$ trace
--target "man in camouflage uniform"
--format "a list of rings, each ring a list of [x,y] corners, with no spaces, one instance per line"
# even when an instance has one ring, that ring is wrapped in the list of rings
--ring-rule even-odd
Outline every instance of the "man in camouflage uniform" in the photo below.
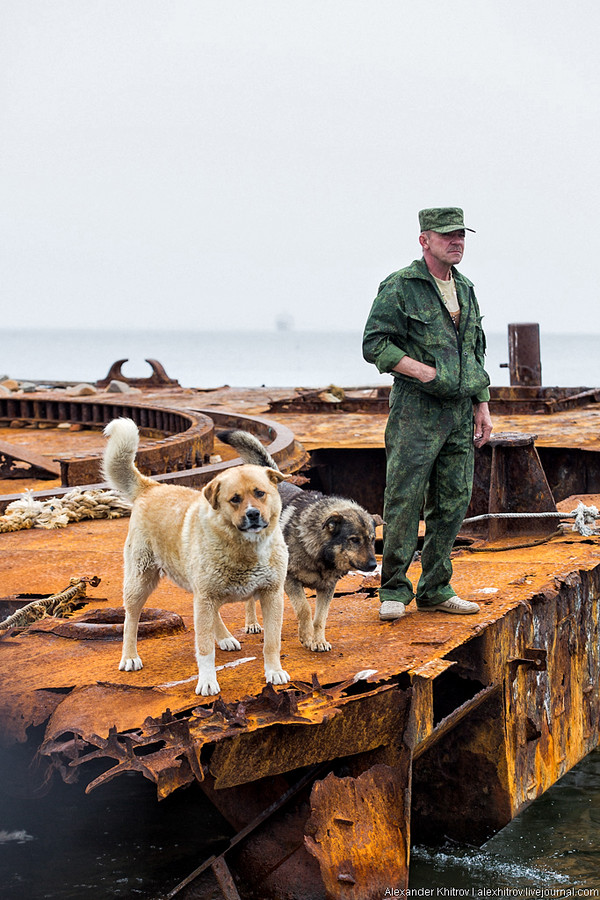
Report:
[[[365,328],[362,351],[366,360],[394,376],[386,434],[387,475],[384,506],[385,531],[380,598],[380,619],[398,619],[413,598],[413,587],[406,574],[417,546],[420,512],[423,507],[426,530],[421,557],[422,571],[416,590],[417,608],[465,614],[478,612],[478,604],[458,598],[450,584],[452,573],[450,553],[470,501],[473,479],[474,449],[488,442],[492,429],[489,411],[489,378],[484,368],[485,341],[479,308],[472,283],[455,269],[464,253],[465,229],[462,209],[456,208],[421,209],[419,216],[422,258],[388,277],[380,286]]]

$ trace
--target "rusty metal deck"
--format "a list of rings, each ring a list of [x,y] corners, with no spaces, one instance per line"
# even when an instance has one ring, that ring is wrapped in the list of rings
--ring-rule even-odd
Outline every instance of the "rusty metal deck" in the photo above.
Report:
[[[217,652],[222,692],[218,699],[196,697],[191,597],[164,580],[147,605],[180,616],[186,629],[140,639],[144,669],[136,673],[119,673],[120,646],[117,640],[88,638],[89,611],[120,608],[122,548],[129,522],[122,520],[85,521],[52,532],[35,529],[0,535],[0,595],[51,594],[65,588],[73,576],[101,576],[101,585],[88,589],[88,604],[65,622],[48,619],[0,639],[0,734],[4,741],[26,741],[31,726],[44,726],[41,753],[68,779],[76,776],[89,757],[106,759],[106,771],[91,787],[123,772],[136,771],[156,782],[159,798],[196,779],[236,828],[243,828],[311,766],[329,766],[314,777],[313,793],[283,819],[274,819],[280,843],[251,843],[230,856],[268,896],[366,898],[382,896],[384,887],[406,888],[411,834],[453,831],[455,838],[483,839],[508,821],[598,744],[600,737],[600,662],[599,655],[600,541],[569,532],[548,538],[479,541],[455,551],[453,584],[460,595],[481,605],[478,615],[461,617],[412,609],[395,623],[380,623],[375,578],[352,573],[339,583],[326,626],[332,652],[313,654],[298,644],[294,615],[286,602],[281,658],[293,681],[287,688],[264,690],[261,635],[243,634],[243,605],[225,607],[223,617],[243,646],[237,653]],[[381,467],[385,415],[348,412],[309,414],[283,411],[272,417],[292,431],[317,462],[327,450],[359,454],[357,480],[365,479],[363,451]],[[536,446],[558,454],[556,467],[584,452],[594,461],[600,448],[600,409],[594,404],[551,415],[494,416],[496,431],[537,433]],[[155,397],[149,391],[145,403],[262,417],[273,401],[290,395],[285,389],[194,391],[164,387]],[[0,439],[42,456],[97,455],[104,441],[99,431],[25,427],[0,430]],[[50,483],[13,480],[0,484],[3,493]],[[600,492],[581,491],[584,503],[600,505]],[[572,511],[579,496],[562,497],[558,508]],[[355,826],[358,820],[369,836],[357,847]],[[469,808],[468,835],[462,834],[460,810]],[[590,483],[598,481],[592,461]]]
[[[575,571],[588,572],[600,565],[600,543],[571,533],[535,546],[502,549],[460,550],[453,555],[454,585],[462,597],[480,603],[481,613],[463,618],[409,609],[407,615],[393,624],[379,622],[375,577],[352,573],[339,582],[326,629],[333,648],[330,653],[311,653],[298,643],[294,614],[287,604],[282,635],[282,659],[293,680],[310,683],[315,673],[321,686],[346,682],[363,670],[373,670],[369,682],[385,681],[434,663],[537,595],[555,590],[556,581]],[[156,716],[168,707],[173,713],[212,702],[195,696],[193,634],[191,597],[164,579],[148,605],[177,613],[185,620],[186,632],[141,639],[144,668],[136,673],[119,672],[120,646],[115,640],[75,639],[55,635],[61,621],[47,618],[23,632],[5,638],[0,645],[0,678],[3,684],[0,718],[4,737],[24,740],[26,726],[44,721],[49,710],[56,710],[48,728],[54,738],[60,734],[56,722],[74,727],[87,738],[93,733],[106,738],[112,726],[121,732],[140,725],[148,715]],[[89,591],[86,607],[67,621],[76,622],[92,609],[121,606],[121,560],[128,519],[77,522],[64,529],[49,531],[35,529],[3,535],[0,556],[3,595],[48,594],[62,589],[73,575],[100,575],[102,585]],[[244,605],[237,604],[224,607],[224,619],[243,647],[237,652],[217,651],[217,665],[227,666],[220,676],[223,701],[235,704],[249,695],[258,695],[264,686],[262,667],[262,635],[244,635]],[[418,579],[419,563],[414,563],[410,575]],[[562,504],[565,509],[574,506],[575,498]],[[589,497],[589,501],[599,503],[600,497]]]

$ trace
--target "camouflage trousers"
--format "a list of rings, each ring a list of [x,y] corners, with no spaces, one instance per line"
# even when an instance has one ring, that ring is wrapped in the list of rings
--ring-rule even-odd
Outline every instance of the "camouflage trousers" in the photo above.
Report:
[[[413,586],[406,574],[417,547],[420,513],[423,508],[426,531],[421,557],[422,573],[417,586],[416,601],[419,607],[434,606],[456,595],[450,584],[452,573],[450,553],[469,504],[472,490],[474,461],[473,432],[473,411],[471,399],[442,400],[423,392],[409,383],[400,381],[394,385],[385,437],[387,462],[386,486],[384,501],[384,541],[380,600],[396,600],[408,604],[414,597]]]

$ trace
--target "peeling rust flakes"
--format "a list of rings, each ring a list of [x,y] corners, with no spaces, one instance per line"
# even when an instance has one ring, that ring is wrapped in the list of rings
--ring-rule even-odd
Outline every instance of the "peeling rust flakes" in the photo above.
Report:
[[[294,683],[291,688],[277,692],[269,683],[257,697],[247,697],[236,703],[227,704],[219,697],[209,708],[200,706],[176,717],[169,710],[157,717],[147,717],[142,727],[119,733],[113,726],[106,739],[83,727],[81,717],[78,724],[60,715],[61,710],[51,719],[41,753],[50,757],[53,767],[63,772],[65,755],[72,769],[94,759],[107,757],[117,760],[117,764],[87,786],[88,791],[127,771],[137,771],[156,783],[159,800],[177,788],[195,779],[201,781],[204,777],[200,756],[204,745],[278,724],[321,724],[337,714],[345,703],[352,702],[353,696],[343,696],[354,680],[325,689],[321,687],[315,675],[311,684]],[[127,687],[111,685],[97,685],[104,693],[104,703],[116,698],[115,687],[122,696],[127,693]],[[382,685],[368,691],[369,695],[390,689],[391,685]],[[76,733],[74,741],[64,740],[63,736],[68,730]],[[130,693],[141,690],[150,691],[154,689],[129,688]],[[149,753],[149,748],[161,744],[159,749]],[[91,690],[88,704],[97,693]],[[91,746],[96,748],[88,752],[81,751]]]
[[[184,746],[183,742],[174,739],[170,746],[165,746],[157,751],[139,756],[135,754],[135,748],[146,748],[157,741],[155,736],[119,735],[112,728],[107,740],[94,736],[98,743],[98,749],[72,761],[70,767],[79,766],[93,759],[109,757],[118,761],[116,765],[89,783],[86,788],[86,793],[118,776],[124,772],[135,771],[156,782],[159,799],[163,798],[177,788],[191,783],[198,776],[198,772],[193,772],[190,764],[190,745]],[[163,741],[162,734],[159,740]]]
[[[70,760],[68,764],[70,769],[76,768],[94,759],[107,758],[116,760],[117,764],[89,783],[86,788],[87,793],[127,771],[138,772],[156,783],[158,796],[160,800],[178,788],[204,777],[195,742],[191,739],[188,721],[173,718],[169,709],[157,719],[148,717],[139,731],[119,734],[115,728],[111,729],[107,739],[94,734],[87,735],[85,741],[76,736],[73,740],[46,740],[40,751],[50,758],[53,767],[64,772],[64,758]],[[148,750],[156,745],[154,752]],[[89,746],[97,748],[90,751]],[[139,755],[136,750],[144,751]]]

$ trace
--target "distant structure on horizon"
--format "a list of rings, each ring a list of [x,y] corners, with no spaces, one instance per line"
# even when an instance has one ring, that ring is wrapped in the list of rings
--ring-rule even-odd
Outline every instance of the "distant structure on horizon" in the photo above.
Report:
[[[294,321],[293,316],[286,314],[279,314],[275,320],[276,330],[280,332],[292,331],[294,327]]]

